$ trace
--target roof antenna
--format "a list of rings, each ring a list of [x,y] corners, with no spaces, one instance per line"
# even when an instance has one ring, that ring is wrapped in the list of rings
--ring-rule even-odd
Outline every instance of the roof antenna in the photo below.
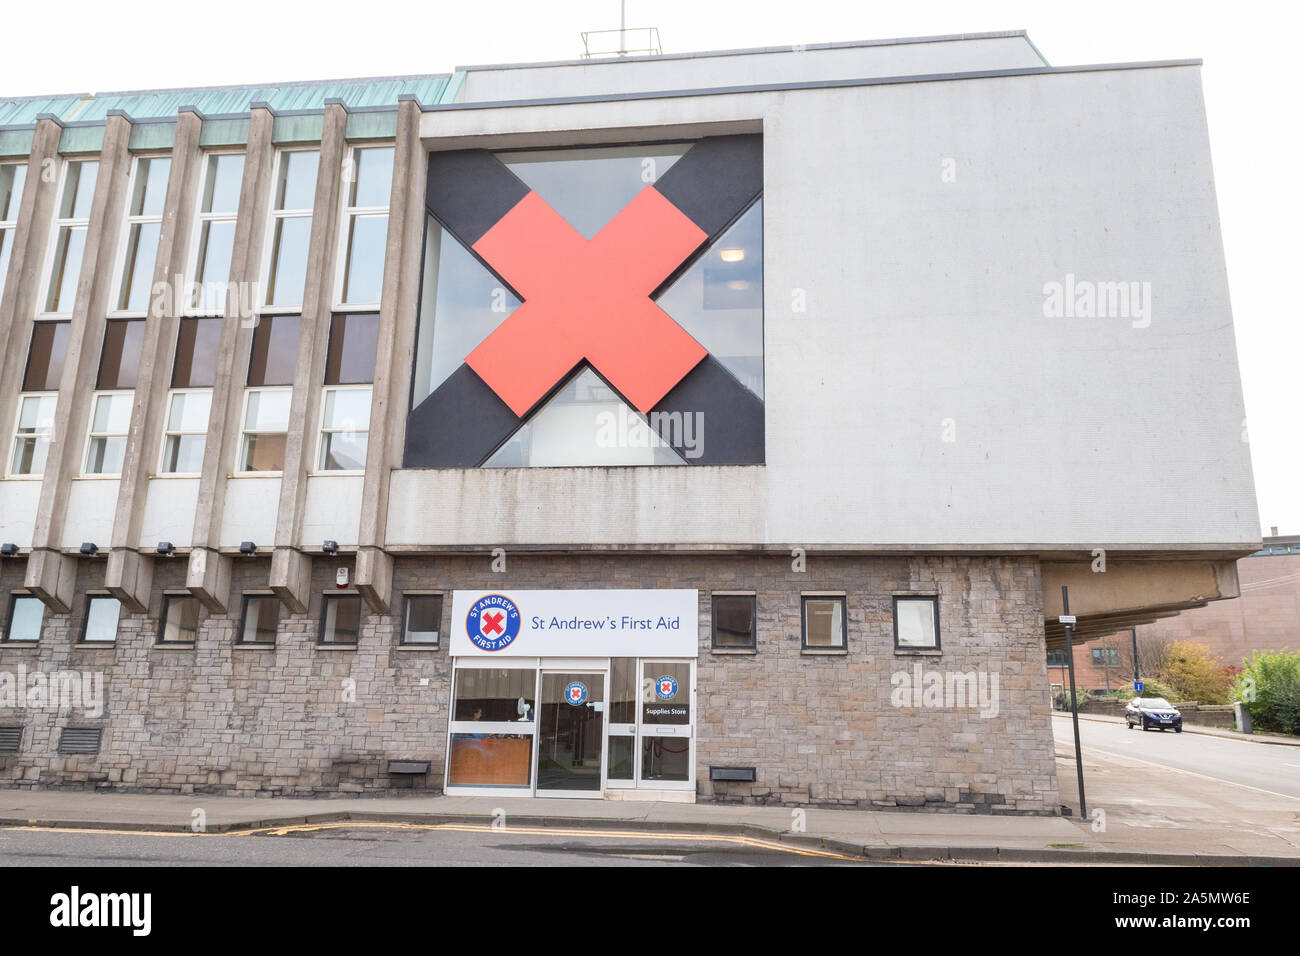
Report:
[[[622,58],[635,55],[662,56],[662,49],[658,27],[628,27],[626,16],[626,0],[620,0],[620,27],[616,30],[585,31],[581,33],[584,46],[583,59],[604,58]],[[629,48],[628,37],[630,32],[633,36],[633,41],[641,45]],[[617,48],[612,48],[613,34],[617,34]],[[602,41],[610,47],[602,49]]]

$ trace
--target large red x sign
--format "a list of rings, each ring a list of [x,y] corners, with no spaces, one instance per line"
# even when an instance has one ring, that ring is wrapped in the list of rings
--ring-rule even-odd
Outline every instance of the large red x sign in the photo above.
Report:
[[[523,297],[523,303],[467,356],[466,362],[520,418],[584,358],[641,412],[649,412],[708,352],[648,297],[708,236],[652,186],[645,187],[591,240],[585,239],[535,192],[530,192],[476,242],[472,248]]]

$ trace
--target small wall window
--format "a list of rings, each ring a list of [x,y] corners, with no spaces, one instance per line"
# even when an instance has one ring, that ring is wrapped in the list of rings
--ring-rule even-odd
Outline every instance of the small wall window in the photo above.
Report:
[[[16,228],[25,180],[27,165],[23,163],[0,164],[0,297],[3,294]]]
[[[116,392],[99,395],[94,397],[93,413],[88,439],[83,474],[112,476],[121,474],[133,401],[133,393]]]
[[[110,595],[90,595],[87,599],[87,609],[82,639],[86,643],[111,643],[116,641],[121,608],[120,602]]]
[[[180,323],[172,380],[172,388],[189,388],[212,387],[215,381],[216,357],[219,346],[221,327],[221,319],[183,318]]]
[[[23,387],[23,391],[29,392],[58,391],[66,357],[67,342],[71,323],[66,321],[42,321],[34,323]]]
[[[912,597],[894,596],[895,647],[899,649],[939,649],[938,610],[938,597]]]
[[[378,305],[380,301],[387,233],[394,153],[393,147],[353,148],[351,166],[352,178],[347,188],[343,221],[342,263],[338,301],[341,305]]]
[[[106,323],[104,342],[97,384],[97,388],[102,390],[123,389],[134,389],[137,384],[145,324],[145,319],[132,320],[111,320]]]
[[[143,314],[147,311],[152,287],[166,192],[171,163],[167,157],[140,157],[135,159],[126,227],[126,238],[116,310]]]
[[[38,598],[27,594],[15,594],[11,597],[8,617],[3,639],[7,641],[20,642],[35,642],[39,640],[43,621],[45,606]]]
[[[371,387],[325,388],[322,410],[318,465],[320,471],[361,471],[365,469],[371,402]]]
[[[714,595],[712,599],[712,643],[715,648],[756,648],[756,596]]]
[[[267,277],[265,305],[270,306],[299,306],[303,302],[319,155],[317,150],[283,151],[278,155],[274,199],[271,217],[270,254]]]
[[[48,314],[70,314],[73,308],[81,267],[98,170],[98,161],[67,162],[64,171],[64,180],[54,228],[54,240],[48,272],[49,277],[43,311]]]
[[[356,644],[358,640],[361,614],[361,598],[357,595],[325,595],[322,600],[321,621],[319,642],[323,644]]]
[[[193,643],[196,638],[199,620],[199,601],[190,595],[164,595],[158,642],[162,644],[178,644]]]
[[[283,471],[291,394],[290,388],[248,390],[246,400],[239,471],[249,473],[279,472]]]
[[[248,386],[292,385],[296,365],[299,321],[300,317],[295,315],[260,316],[254,332],[248,379]]]
[[[377,349],[379,315],[375,313],[341,313],[333,315],[330,332],[325,381],[325,385],[369,384],[373,382]]]
[[[247,644],[275,644],[280,612],[280,601],[273,595],[244,595],[240,627],[236,643]]]
[[[443,602],[442,595],[406,595],[404,600],[402,644],[427,645],[438,645]]]
[[[225,310],[239,200],[244,168],[244,156],[240,154],[212,154],[205,157],[204,180],[197,223],[198,233],[194,265],[191,273],[194,277],[189,310],[203,313],[222,314]]]
[[[211,391],[206,389],[187,391],[173,391],[169,395],[160,473],[197,475],[201,473],[206,434],[210,414]]]
[[[846,647],[846,628],[845,597],[804,597],[802,601],[803,617],[803,648],[823,649],[828,648],[841,649]]]
[[[1094,666],[1104,668],[1113,668],[1119,666],[1118,650],[1115,648],[1091,648],[1092,661]]]
[[[43,475],[44,468],[51,439],[53,419],[57,403],[57,394],[26,395],[21,398],[9,471],[10,476],[28,476],[35,477]]]

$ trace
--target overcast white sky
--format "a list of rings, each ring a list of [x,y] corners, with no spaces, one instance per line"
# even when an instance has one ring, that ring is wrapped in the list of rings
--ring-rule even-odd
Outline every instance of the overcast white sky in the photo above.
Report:
[[[659,26],[665,52],[1023,29],[1053,65],[1199,57],[1205,60],[1203,77],[1263,532],[1276,524],[1282,533],[1300,533],[1300,389],[1297,384],[1300,331],[1296,289],[1300,268],[1300,135],[1297,130],[1295,51],[1300,5],[1290,2],[1199,3],[1104,0],[1066,4],[1023,0],[937,0],[891,4],[829,0],[628,0],[628,24]],[[62,0],[57,5],[8,3],[0,42],[0,96],[251,83],[302,79],[447,72],[457,65],[573,58],[581,53],[580,31],[618,27],[619,0],[499,0],[419,4],[372,0],[361,3],[224,0],[214,4],[167,0]]]

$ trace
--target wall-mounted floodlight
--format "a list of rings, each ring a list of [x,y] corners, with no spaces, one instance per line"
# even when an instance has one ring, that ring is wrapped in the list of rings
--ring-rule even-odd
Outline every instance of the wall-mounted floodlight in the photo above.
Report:
[[[99,550],[96,544],[92,542],[83,542],[80,546],[80,553],[84,556],[93,557]]]
[[[175,550],[173,543],[169,541],[159,541],[156,549],[158,554],[164,556],[171,556]]]
[[[325,540],[322,545],[323,552],[328,555],[335,555],[338,551],[338,545],[337,541],[331,540]]]
[[[7,557],[13,557],[17,555],[19,551],[17,543],[7,542],[0,545],[0,556]]]
[[[256,546],[254,542],[250,541],[242,541],[239,549],[241,554],[248,556],[253,556],[256,552]]]

